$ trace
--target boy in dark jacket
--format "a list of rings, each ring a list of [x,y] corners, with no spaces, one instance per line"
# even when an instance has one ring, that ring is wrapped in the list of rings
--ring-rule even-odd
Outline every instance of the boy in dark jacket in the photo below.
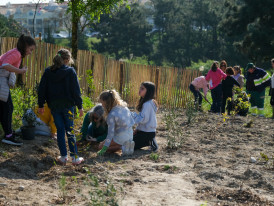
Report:
[[[232,90],[235,84],[236,85],[239,87],[240,87],[240,85],[232,76],[234,75],[234,71],[233,71],[232,67],[228,67],[226,70],[226,74],[227,76],[225,80],[222,80],[223,100],[222,98],[222,113],[225,113],[225,109],[227,100],[228,98],[232,98],[233,95]],[[228,102],[228,115],[230,115],[230,112],[232,108],[232,104],[231,100],[229,101]]]
[[[262,69],[258,68],[252,63],[248,63],[246,69],[247,73],[246,78],[246,90],[248,94],[250,94],[251,111],[252,115],[256,115],[257,113],[257,107],[258,109],[258,115],[260,116],[264,116],[263,112],[264,108],[265,90],[265,88],[271,84],[271,79],[269,74]]]

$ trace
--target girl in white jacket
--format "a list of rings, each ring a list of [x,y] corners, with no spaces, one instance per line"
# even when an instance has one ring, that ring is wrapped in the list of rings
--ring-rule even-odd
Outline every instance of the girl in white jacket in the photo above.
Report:
[[[135,143],[135,150],[146,146],[150,146],[152,151],[156,152],[158,150],[158,146],[155,138],[156,134],[157,121],[156,117],[156,113],[158,109],[158,107],[157,103],[155,99],[155,87],[154,83],[150,82],[143,82],[140,87],[139,92],[140,99],[136,109],[140,113],[138,114],[134,112],[132,114],[134,120],[137,125],[136,129],[134,133],[133,139]]]

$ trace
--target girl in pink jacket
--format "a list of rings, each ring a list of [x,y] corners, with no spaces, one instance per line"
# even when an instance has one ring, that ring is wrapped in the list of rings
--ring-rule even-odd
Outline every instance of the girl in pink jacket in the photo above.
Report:
[[[11,50],[0,56],[0,121],[4,131],[5,135],[1,142],[8,144],[19,146],[23,144],[15,140],[14,136],[12,133],[12,129],[11,125],[12,121],[13,105],[10,93],[9,87],[15,84],[16,77],[14,73],[24,74],[27,70],[26,66],[19,70],[19,67],[23,58],[28,55],[31,54],[34,49],[36,44],[34,39],[32,37],[28,36],[21,35],[17,43],[17,47]]]
[[[209,81],[210,90],[211,90],[212,101],[211,109],[210,111],[214,113],[219,113],[221,112],[222,98],[222,88],[221,81],[226,78],[227,75],[219,68],[218,69],[218,64],[215,62],[214,62],[211,67],[211,69],[208,73],[205,79],[208,81]]]

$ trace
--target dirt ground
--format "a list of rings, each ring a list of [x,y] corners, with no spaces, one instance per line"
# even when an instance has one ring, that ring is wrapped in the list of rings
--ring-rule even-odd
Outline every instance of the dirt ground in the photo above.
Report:
[[[183,205],[274,205],[274,170],[273,159],[267,162],[259,159],[261,151],[269,157],[274,156],[274,120],[265,118],[237,117],[231,117],[224,122],[222,116],[208,113],[200,113],[191,124],[187,124],[186,116],[181,112],[179,116],[175,121],[179,121],[185,141],[181,149],[175,150],[167,149],[167,132],[163,119],[165,112],[161,112],[158,116],[159,123],[157,137],[160,148],[157,154],[150,152],[147,148],[135,152],[133,156],[125,157],[118,154],[108,154],[103,157],[96,157],[96,146],[87,146],[79,148],[86,161],[83,165],[74,167],[70,163],[65,166],[55,165],[54,160],[59,154],[56,142],[44,137],[38,137],[34,140],[24,140],[23,147],[14,147],[0,144],[0,205],[115,205]],[[254,121],[250,128],[243,125]],[[250,161],[251,156],[255,158],[255,163]]]

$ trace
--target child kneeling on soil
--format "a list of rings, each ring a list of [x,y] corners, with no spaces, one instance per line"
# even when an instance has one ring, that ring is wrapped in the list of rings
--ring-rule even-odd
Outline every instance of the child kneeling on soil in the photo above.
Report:
[[[195,78],[191,83],[189,87],[190,91],[193,93],[195,100],[195,105],[199,107],[198,109],[201,110],[202,104],[202,98],[203,98],[199,90],[199,89],[203,89],[204,97],[206,101],[208,101],[206,97],[207,96],[208,88],[208,83],[204,76],[200,76],[200,77]],[[198,99],[198,103],[197,101]]]
[[[222,108],[222,113],[225,113],[226,102],[228,98],[232,98],[233,95],[232,90],[234,86],[235,85],[239,87],[240,87],[240,85],[232,76],[234,75],[234,71],[233,71],[232,67],[228,67],[226,70],[226,74],[227,76],[225,80],[222,80],[222,89],[223,93]],[[229,100],[228,103],[228,115],[230,115],[230,111],[232,110],[232,100]]]
[[[104,155],[105,152],[114,152],[118,151],[122,149],[123,155],[128,155],[133,153],[134,149],[133,132],[132,126],[134,125],[134,121],[128,108],[127,107],[127,103],[122,100],[119,95],[115,90],[108,90],[101,93],[99,99],[103,106],[105,111],[105,115],[107,116],[106,120],[108,127],[108,132],[107,137],[105,141],[100,143],[99,147],[100,151],[99,150],[98,155]]]
[[[107,136],[108,129],[104,116],[104,109],[102,105],[100,104],[98,104],[89,111],[85,116],[81,130],[82,135],[82,139],[79,141],[84,142],[86,141],[91,142],[101,142],[105,140]]]
[[[74,68],[67,66],[73,62],[70,51],[61,48],[53,59],[53,65],[46,69],[41,79],[38,92],[38,101],[39,107],[38,112],[43,114],[45,110],[44,104],[47,103],[52,113],[57,130],[57,141],[61,156],[57,158],[58,163],[65,165],[68,160],[66,144],[65,135],[67,135],[70,154],[72,161],[72,165],[77,165],[83,162],[85,160],[83,158],[78,156],[75,134],[73,129],[74,123],[74,106],[76,105],[79,110],[79,116],[81,117],[83,114],[81,93],[77,75]]]
[[[49,136],[53,139],[57,139],[56,134],[57,130],[55,125],[53,117],[49,108],[47,104],[44,105],[44,110],[45,110],[43,114],[39,113],[38,112],[38,107],[35,108],[34,111],[31,109],[27,110],[22,119],[23,126],[28,126],[28,124],[26,120],[25,121],[25,116],[27,116],[29,112],[30,113],[35,113],[32,115],[36,116],[35,133],[35,135],[48,136]],[[20,129],[16,131],[16,133],[20,132]]]
[[[134,120],[137,125],[137,127],[134,133],[133,139],[135,143],[135,149],[139,149],[146,146],[150,146],[152,151],[157,152],[158,148],[157,142],[155,137],[156,135],[156,130],[157,124],[156,113],[158,109],[157,107],[157,103],[155,100],[155,85],[151,82],[143,82],[140,87],[139,92],[140,99],[136,109],[140,112],[138,114],[134,112],[132,114]]]

